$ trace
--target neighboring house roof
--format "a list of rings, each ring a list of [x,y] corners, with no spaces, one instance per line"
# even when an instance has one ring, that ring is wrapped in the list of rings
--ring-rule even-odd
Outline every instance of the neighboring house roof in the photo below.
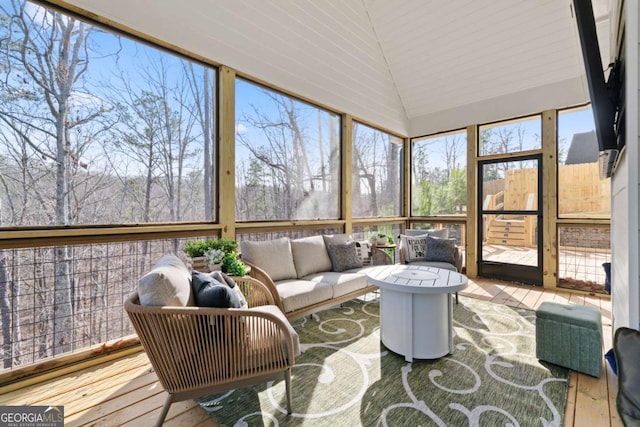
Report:
[[[565,163],[567,165],[589,163],[593,163],[598,161],[598,146],[595,131],[592,131],[574,134],[568,151]]]

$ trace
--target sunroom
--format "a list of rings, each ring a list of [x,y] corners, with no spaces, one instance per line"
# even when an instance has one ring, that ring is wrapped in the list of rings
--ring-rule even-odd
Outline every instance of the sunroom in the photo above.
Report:
[[[616,76],[619,113],[615,162],[603,174],[597,105],[592,103],[572,0],[464,2],[300,1],[48,1],[0,0],[1,31],[0,280],[3,367],[0,373],[0,405],[63,405],[66,424],[143,425],[153,423],[162,407],[163,393],[122,306],[141,278],[163,254],[173,253],[186,261],[185,242],[216,237],[250,242],[345,233],[362,242],[378,232],[397,240],[408,229],[445,229],[461,250],[469,285],[461,296],[531,310],[549,300],[595,307],[603,314],[603,352],[612,347],[613,333],[622,326],[640,330],[638,187],[638,6],[635,2],[592,0],[599,45],[603,77]],[[616,376],[605,362],[599,379],[571,371],[563,419],[566,425],[622,425],[615,408]],[[171,409],[166,424],[217,425],[214,417],[191,400]],[[387,251],[395,263],[401,261],[396,245]]]

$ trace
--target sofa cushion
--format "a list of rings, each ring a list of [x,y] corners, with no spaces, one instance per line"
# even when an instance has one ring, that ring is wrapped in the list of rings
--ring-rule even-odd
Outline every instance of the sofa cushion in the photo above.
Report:
[[[284,309],[286,313],[328,300],[332,298],[333,294],[332,286],[327,283],[310,281],[308,280],[295,279],[293,280],[286,280],[276,283],[277,290],[282,300]]]
[[[292,240],[290,241],[294,263],[298,279],[317,272],[330,271],[332,267],[323,236],[319,235]]]
[[[343,244],[331,244],[327,245],[327,250],[331,261],[332,271],[339,272],[350,269],[360,267],[362,266],[362,260],[358,255],[355,241]]]
[[[455,239],[446,239],[427,236],[427,248],[425,260],[428,261],[435,261],[451,263],[455,265],[456,261],[455,259],[456,243]]]
[[[364,288],[368,285],[365,273],[358,272],[361,268],[354,271],[332,272],[325,272],[313,274],[305,277],[305,279],[315,282],[323,282],[331,285],[333,293],[331,297],[336,298],[344,295]]]
[[[191,274],[185,265],[178,257],[173,254],[167,254],[162,257],[154,266],[152,270],[148,272],[139,279],[138,284],[138,292],[141,305],[152,306],[184,306],[193,305],[193,297],[191,287]]]
[[[240,246],[243,259],[257,266],[266,272],[271,278],[274,281],[293,279],[297,278],[289,237],[284,237],[266,241],[241,241]]]
[[[330,244],[344,244],[350,242],[352,239],[351,235],[347,234],[334,234],[330,235],[323,235],[323,238],[327,247]]]
[[[404,255],[404,260],[410,262],[419,260],[423,260],[426,258],[427,246],[427,235],[423,234],[418,236],[409,236],[401,234],[400,236],[401,246],[400,250],[402,250]]]

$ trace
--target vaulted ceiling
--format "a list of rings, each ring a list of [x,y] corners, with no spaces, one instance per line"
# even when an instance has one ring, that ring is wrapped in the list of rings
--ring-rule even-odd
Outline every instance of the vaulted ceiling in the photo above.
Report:
[[[183,0],[69,0],[70,4],[151,37],[161,40],[317,102],[404,135],[415,136],[572,105],[588,101],[588,94],[576,26],[568,0]],[[604,64],[609,63],[609,32],[610,0],[593,0]]]

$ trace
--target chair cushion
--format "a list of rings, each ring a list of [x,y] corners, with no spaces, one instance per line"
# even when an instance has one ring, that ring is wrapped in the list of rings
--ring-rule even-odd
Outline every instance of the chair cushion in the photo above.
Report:
[[[290,241],[294,263],[297,274],[297,279],[317,272],[330,271],[332,267],[323,236],[319,235],[292,240]]]
[[[282,312],[277,306],[273,305],[267,305],[251,308],[250,310],[254,312],[268,313],[273,315],[283,321],[287,327],[288,331],[290,332],[293,337],[293,349],[296,356],[300,355],[300,349],[299,338],[298,334],[287,319]],[[249,333],[252,334],[252,329],[249,327]]]
[[[243,259],[244,259],[265,271],[274,282],[281,280],[293,279],[297,278],[290,241],[286,236],[282,238],[265,241],[241,241],[240,246]]]
[[[406,229],[404,234],[408,236],[416,236],[429,235],[433,237],[444,238],[449,238],[449,228],[441,228],[439,229],[430,229],[426,230],[414,229]]]
[[[193,305],[193,296],[191,288],[191,274],[185,265],[178,257],[173,254],[166,254],[154,265],[153,269],[140,278],[138,282],[138,292],[141,305],[152,306],[184,306]]]
[[[331,244],[327,245],[327,249],[331,263],[331,271],[340,272],[348,269],[357,268],[362,266],[362,260],[358,255],[355,241],[343,244]]]

